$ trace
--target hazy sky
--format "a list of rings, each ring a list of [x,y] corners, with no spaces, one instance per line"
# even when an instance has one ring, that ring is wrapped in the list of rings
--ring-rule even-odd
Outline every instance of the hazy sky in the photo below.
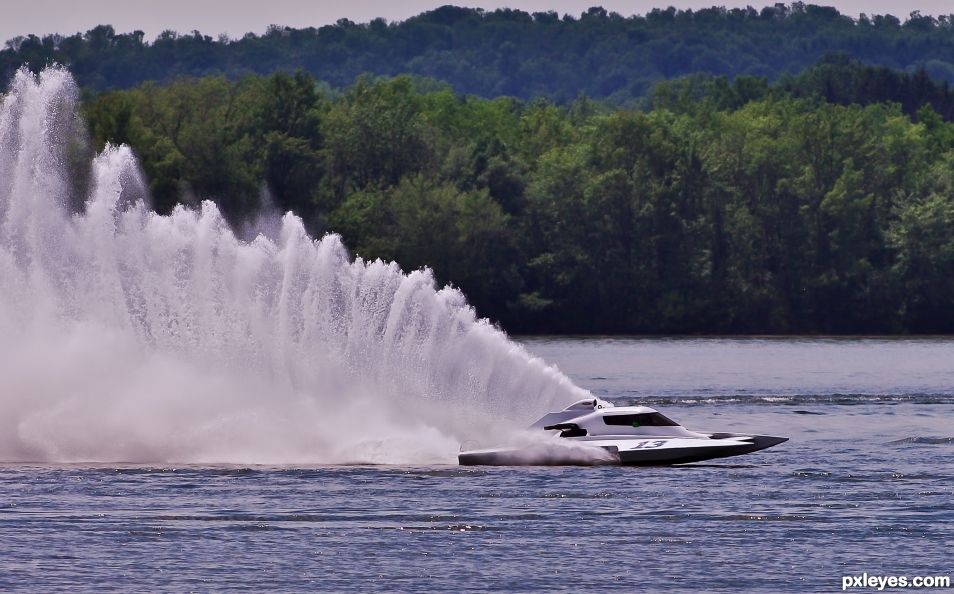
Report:
[[[551,10],[578,15],[588,7],[598,5],[626,16],[645,13],[654,7],[700,8],[721,5],[731,7],[751,5],[759,9],[775,0],[757,2],[710,0],[554,0],[468,1],[455,2],[448,0],[352,0],[348,1],[290,0],[76,0],[69,2],[58,0],[0,0],[2,4],[0,23],[0,42],[24,34],[71,33],[87,30],[98,24],[111,24],[120,32],[142,29],[150,41],[165,28],[187,33],[195,29],[212,36],[224,33],[232,37],[240,37],[247,31],[262,33],[269,24],[303,27],[333,23],[341,17],[361,23],[380,16],[390,20],[400,20],[444,4],[453,4],[491,9],[505,6],[530,12]],[[892,0],[813,0],[818,4],[836,6],[841,12],[854,16],[862,12],[869,14],[893,14],[903,19],[913,10],[933,15],[954,13],[954,3],[949,0],[914,0],[907,2]]]

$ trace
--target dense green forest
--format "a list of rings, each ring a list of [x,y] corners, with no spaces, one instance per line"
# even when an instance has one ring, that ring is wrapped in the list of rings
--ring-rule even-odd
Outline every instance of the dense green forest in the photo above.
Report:
[[[314,234],[336,230],[358,256],[396,260],[406,269],[430,265],[440,281],[460,286],[480,312],[515,332],[818,332],[831,333],[954,332],[954,129],[950,91],[922,72],[900,73],[834,55],[799,74],[772,81],[761,77],[691,76],[658,84],[649,92],[642,109],[619,108],[581,96],[563,106],[547,99],[477,98],[430,80],[401,76],[389,79],[364,77],[336,92],[304,72],[230,78],[218,75],[90,95],[84,105],[94,143],[127,142],[139,153],[157,211],[213,197],[237,227],[259,212],[265,186],[278,209],[298,212]]]
[[[220,73],[233,80],[250,73],[264,74],[302,69],[337,89],[351,85],[359,74],[395,75],[406,74],[446,81],[458,92],[486,97],[511,96],[526,99],[545,97],[564,105],[581,93],[623,105],[646,95],[655,82],[694,73],[758,76],[773,80],[785,73],[796,74],[826,54],[840,52],[870,64],[911,71],[920,67],[936,81],[954,82],[954,15],[936,18],[913,13],[903,21],[891,15],[851,18],[832,8],[795,2],[757,10],[714,8],[699,10],[656,9],[644,15],[625,17],[596,7],[575,18],[551,12],[530,14],[517,10],[486,11],[446,6],[394,24],[380,19],[360,25],[344,19],[334,25],[302,29],[272,27],[262,35],[249,34],[238,40],[216,39],[197,32],[182,34],[169,31],[148,43],[142,32],[120,33],[105,25],[75,36],[24,36],[9,40],[0,54],[0,81],[5,81],[25,62],[34,70],[54,61],[69,67],[83,87],[102,90],[128,88],[148,80],[170,82],[183,75],[198,77]]]

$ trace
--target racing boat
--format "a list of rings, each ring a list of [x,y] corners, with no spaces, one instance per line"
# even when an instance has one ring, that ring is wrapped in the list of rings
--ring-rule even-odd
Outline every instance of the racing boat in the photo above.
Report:
[[[548,432],[549,439],[537,440],[524,447],[462,451],[458,456],[460,465],[559,465],[601,462],[628,465],[666,465],[690,463],[751,453],[785,442],[789,438],[737,433],[706,433],[690,431],[652,408],[643,406],[618,407],[596,398],[578,401],[561,411],[549,413],[531,425],[530,429]],[[576,447],[553,447],[571,445]]]

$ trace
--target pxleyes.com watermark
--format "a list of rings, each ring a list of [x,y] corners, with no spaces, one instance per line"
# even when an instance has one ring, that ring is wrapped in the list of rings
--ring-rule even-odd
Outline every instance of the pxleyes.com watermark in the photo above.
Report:
[[[863,573],[862,575],[842,576],[842,591],[857,588],[884,590],[886,588],[951,588],[951,576],[880,576]]]

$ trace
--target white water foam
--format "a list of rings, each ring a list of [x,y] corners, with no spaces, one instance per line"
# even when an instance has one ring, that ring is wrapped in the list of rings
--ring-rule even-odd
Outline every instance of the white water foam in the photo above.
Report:
[[[108,147],[92,161],[91,186],[83,214],[70,214],[68,206],[75,191],[67,165],[66,147],[78,141],[77,88],[67,70],[49,67],[38,76],[18,71],[0,111],[0,460],[57,462],[392,463],[454,462],[459,442],[527,424],[543,413],[589,395],[554,368],[533,357],[476,314],[455,288],[437,289],[429,270],[403,273],[394,262],[352,260],[336,234],[312,240],[297,217],[286,213],[275,240],[260,236],[249,242],[238,240],[211,201],[196,211],[180,208],[163,217],[147,209],[145,184],[129,147]]]

